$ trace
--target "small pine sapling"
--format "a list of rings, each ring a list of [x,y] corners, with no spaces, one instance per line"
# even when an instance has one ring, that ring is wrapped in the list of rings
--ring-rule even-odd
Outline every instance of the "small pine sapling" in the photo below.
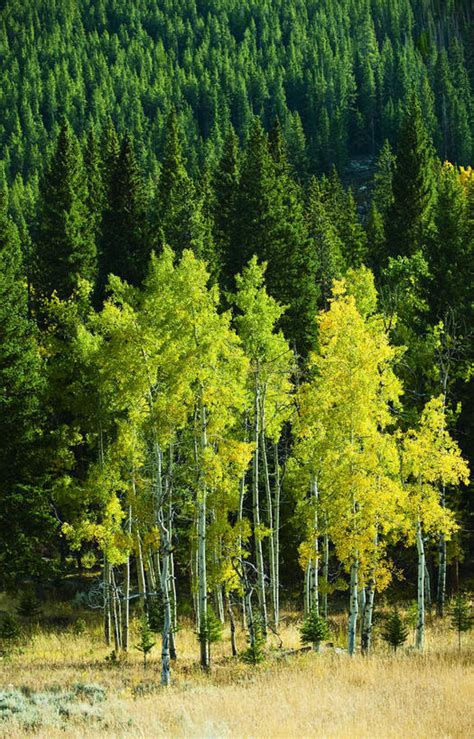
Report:
[[[200,628],[198,634],[198,638],[200,642],[205,639],[209,645],[219,642],[222,638],[223,625],[211,607],[207,609],[207,617],[201,620]]]
[[[470,598],[465,594],[458,592],[456,596],[453,600],[450,608],[451,624],[452,629],[456,631],[458,635],[458,648],[461,649],[461,637],[462,633],[468,632],[473,626],[474,621],[472,613],[472,606]]]
[[[18,643],[21,637],[21,629],[16,618],[12,614],[4,613],[0,620],[0,650],[2,654],[8,654],[14,645]]]
[[[387,617],[384,628],[382,631],[382,637],[393,649],[395,653],[400,645],[401,646],[406,642],[408,635],[408,629],[404,620],[400,614],[397,608],[394,608],[392,612]]]
[[[42,611],[40,601],[32,591],[25,592],[20,600],[16,610],[18,615],[32,623],[37,622],[41,615]]]
[[[141,621],[140,628],[140,643],[135,647],[143,654],[144,666],[145,670],[147,666],[147,659],[149,654],[156,643],[153,639],[153,635],[146,614],[143,614]]]
[[[246,663],[254,665],[258,664],[264,661],[265,657],[264,646],[265,648],[265,639],[262,628],[261,621],[258,619],[254,619],[251,628],[249,624],[249,638],[248,636],[249,646],[241,655],[241,660]]]
[[[329,628],[326,620],[313,609],[305,619],[300,629],[301,638],[302,644],[312,644],[314,651],[319,652],[321,643],[321,642],[329,637]]]

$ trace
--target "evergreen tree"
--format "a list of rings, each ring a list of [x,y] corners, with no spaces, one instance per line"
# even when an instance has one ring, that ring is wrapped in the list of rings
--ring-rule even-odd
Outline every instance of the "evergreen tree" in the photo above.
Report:
[[[466,633],[472,629],[474,623],[474,619],[472,613],[472,606],[470,598],[466,595],[460,592],[458,592],[451,605],[451,627],[458,633],[458,648],[461,649],[461,639],[462,633]]]
[[[408,629],[397,608],[396,608],[387,616],[382,633],[382,637],[393,649],[396,654],[396,652],[398,647],[402,646],[406,642],[408,635]]]
[[[310,612],[306,618],[300,630],[301,636],[301,640],[304,644],[308,643],[312,644],[315,651],[319,652],[321,642],[329,637],[329,629],[326,620],[313,609]]]
[[[0,389],[0,432],[2,440],[0,451],[0,583],[3,588],[9,587],[24,575],[35,576],[45,564],[37,554],[51,532],[51,520],[41,486],[45,470],[40,466],[39,447],[41,428],[41,401],[44,389],[42,367],[33,324],[28,318],[28,298],[17,229],[7,215],[6,196],[4,192],[0,194]]]
[[[393,180],[393,202],[387,213],[386,226],[387,252],[388,256],[411,255],[418,250],[425,250],[432,221],[432,211],[434,200],[434,161],[432,145],[425,126],[419,101],[412,97],[401,126],[398,142],[396,164]]]
[[[96,274],[96,245],[94,239],[94,231],[87,205],[88,197],[87,180],[78,143],[67,122],[63,122],[56,145],[56,149],[40,187],[40,201],[37,231],[35,241],[35,253],[33,283],[39,297],[49,297],[55,291],[61,299],[69,297],[78,286],[80,279],[85,279],[93,282]]]
[[[275,126],[272,135],[271,150],[260,120],[256,118],[245,153],[241,171],[239,202],[240,235],[242,247],[238,259],[247,261],[254,255],[267,262],[267,286],[270,295],[287,308],[281,322],[285,335],[295,341],[299,352],[304,353],[308,345],[308,338],[314,333],[313,320],[316,304],[315,274],[311,272],[311,263],[307,257],[307,245],[302,193],[300,188],[291,176],[280,126]]]
[[[146,223],[147,199],[144,185],[130,138],[127,134],[123,140],[119,156],[109,175],[109,185],[102,223],[101,234],[100,275],[99,279],[101,292],[103,291],[109,274],[114,274],[134,285],[139,285],[145,276],[148,262],[149,252]]]
[[[237,137],[232,127],[226,138],[221,158],[214,174],[213,183],[213,236],[216,247],[216,252],[219,256],[222,265],[221,278],[221,285],[225,291],[232,289],[234,277],[238,272],[241,265],[238,260],[239,248],[238,194],[239,182],[239,149]]]
[[[344,260],[342,254],[342,244],[335,227],[328,216],[327,209],[322,200],[321,188],[316,178],[312,178],[309,186],[306,213],[307,234],[309,242],[308,251],[311,256],[307,279],[311,279],[313,273],[318,292],[318,308],[328,308],[334,279],[341,277],[344,271]]]
[[[441,169],[438,180],[438,195],[434,213],[434,227],[427,252],[428,262],[432,279],[429,300],[433,322],[441,321],[449,310],[453,310],[458,319],[464,320],[468,315],[471,308],[470,301],[472,277],[469,251],[465,242],[466,224],[466,193],[460,179],[458,169],[446,162]]]
[[[99,246],[102,217],[105,204],[105,196],[106,194],[102,159],[98,141],[94,129],[91,129],[88,134],[83,156],[86,175],[87,177],[87,189],[88,193],[87,204],[90,217],[93,223],[93,229],[96,244]]]
[[[203,238],[203,224],[199,201],[197,197],[194,185],[186,170],[185,163],[180,140],[177,115],[174,108],[169,115],[166,126],[164,150],[157,190],[154,216],[155,224],[154,242],[157,247],[161,248],[165,242],[178,254],[182,253],[184,249],[192,249],[198,256],[202,255],[204,249]]]

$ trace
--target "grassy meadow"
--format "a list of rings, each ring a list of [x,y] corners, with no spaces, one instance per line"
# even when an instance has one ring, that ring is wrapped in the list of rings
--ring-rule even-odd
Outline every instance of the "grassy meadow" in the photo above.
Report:
[[[202,674],[198,664],[198,641],[190,624],[184,624],[177,636],[178,660],[173,666],[171,689],[160,688],[160,652],[159,637],[144,671],[142,657],[134,645],[138,643],[138,621],[134,622],[129,655],[117,662],[110,659],[111,650],[103,644],[100,623],[91,616],[83,634],[73,625],[62,630],[36,625],[21,646],[0,660],[0,732],[1,736],[80,737],[322,737],[471,737],[474,724],[474,639],[472,633],[464,636],[460,653],[456,638],[447,621],[432,620],[428,627],[426,650],[422,656],[413,650],[413,634],[395,656],[375,633],[374,653],[369,658],[358,655],[351,659],[343,652],[345,623],[342,615],[332,619],[332,646],[325,646],[321,654],[292,652],[300,648],[299,615],[287,612],[281,631],[282,646],[275,636],[270,638],[265,662],[255,667],[231,657],[228,632],[213,648],[211,674]],[[238,648],[245,649],[245,635],[239,630]]]

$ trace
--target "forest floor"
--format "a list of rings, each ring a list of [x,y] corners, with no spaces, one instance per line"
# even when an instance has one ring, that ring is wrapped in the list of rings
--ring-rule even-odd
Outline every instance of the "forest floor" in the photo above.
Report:
[[[282,650],[273,636],[266,661],[255,668],[229,656],[228,633],[213,649],[213,663],[210,675],[203,674],[196,663],[199,646],[191,626],[182,628],[177,635],[178,660],[173,667],[171,688],[160,688],[160,644],[155,645],[145,671],[140,653],[133,646],[126,659],[115,662],[109,659],[111,650],[102,644],[100,624],[88,624],[86,633],[74,634],[72,628],[61,633],[37,627],[20,651],[0,660],[0,736],[80,737],[185,737],[215,739],[222,737],[384,737],[473,737],[474,720],[474,636],[464,636],[461,652],[448,623],[435,620],[428,626],[426,650],[422,656],[413,650],[413,636],[395,656],[380,639],[375,641],[374,653],[368,658],[357,655],[353,659],[329,646],[321,653],[288,654],[289,650],[301,647],[296,616],[290,614],[281,630]],[[343,644],[343,618],[335,620],[334,645]],[[245,649],[245,637],[241,631],[238,647]],[[136,634],[132,635],[131,645],[138,643]]]

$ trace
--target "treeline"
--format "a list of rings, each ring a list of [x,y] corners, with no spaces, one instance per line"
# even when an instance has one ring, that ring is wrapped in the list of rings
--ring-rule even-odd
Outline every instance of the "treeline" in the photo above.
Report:
[[[244,150],[230,129],[219,161],[194,181],[186,170],[176,113],[169,114],[159,179],[153,188],[139,166],[132,137],[118,138],[111,120],[82,146],[64,121],[28,225],[11,192],[3,193],[0,224],[1,438],[0,572],[2,588],[13,589],[23,582],[66,572],[74,552],[81,566],[101,564],[106,637],[119,649],[127,647],[130,597],[139,596],[150,614],[156,609],[163,628],[165,683],[177,614],[189,594],[198,626],[203,667],[209,663],[210,601],[221,619],[242,603],[251,644],[278,624],[283,561],[291,588],[304,590],[306,609],[325,612],[332,591],[350,587],[349,651],[355,650],[359,602],[366,650],[370,645],[374,593],[387,587],[402,544],[417,545],[418,645],[423,645],[427,557],[436,556],[438,610],[443,614],[448,560],[470,544],[463,530],[470,513],[457,489],[469,476],[455,437],[468,457],[471,405],[467,384],[472,353],[474,178],[471,171],[437,160],[417,99],[413,98],[402,122],[396,156],[387,142],[379,154],[370,216],[365,229],[359,220],[353,194],[342,186],[336,173],[302,182],[288,160],[287,144],[277,120],[268,136],[255,118]],[[300,580],[291,555],[293,542],[299,545]]]
[[[0,107],[0,145],[4,154],[4,175],[10,184],[16,176],[35,185],[35,178],[43,169],[45,155],[55,144],[62,115],[66,117],[81,140],[91,128],[101,129],[110,114],[120,134],[131,131],[142,168],[150,175],[156,175],[163,153],[167,117],[172,106],[176,106],[186,156],[193,176],[207,163],[220,158],[226,132],[231,123],[242,142],[247,138],[254,114],[260,116],[266,129],[278,115],[288,141],[290,161],[303,173],[328,172],[334,163],[340,168],[354,155],[374,155],[386,138],[394,144],[405,106],[414,88],[423,105],[426,123],[440,156],[463,166],[472,162],[474,151],[474,55],[473,12],[471,0],[323,0],[227,0],[214,3],[206,1],[89,0],[5,0],[0,19],[0,52],[2,60]]]

